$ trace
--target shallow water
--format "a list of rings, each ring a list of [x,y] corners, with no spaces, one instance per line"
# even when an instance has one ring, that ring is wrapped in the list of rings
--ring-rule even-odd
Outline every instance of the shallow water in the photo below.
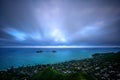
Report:
[[[12,66],[16,67],[24,65],[28,65],[43,64],[49,64],[61,62],[77,59],[80,59],[92,57],[90,56],[95,53],[110,52],[115,52],[120,51],[120,49],[118,48],[81,48],[77,49],[79,48],[68,49],[64,48],[66,49],[52,49],[54,48],[50,49],[51,48],[47,49],[31,48],[0,48],[0,70],[10,68]],[[37,50],[41,50],[45,52],[40,53],[36,53],[36,51],[39,51]],[[52,51],[55,50],[57,51],[54,53],[50,51]]]

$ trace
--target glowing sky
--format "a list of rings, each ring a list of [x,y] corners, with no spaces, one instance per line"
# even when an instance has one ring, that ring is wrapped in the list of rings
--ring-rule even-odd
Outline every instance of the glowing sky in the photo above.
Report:
[[[120,45],[120,36],[119,38],[120,32],[120,0],[0,0],[0,44],[1,46],[14,45]]]

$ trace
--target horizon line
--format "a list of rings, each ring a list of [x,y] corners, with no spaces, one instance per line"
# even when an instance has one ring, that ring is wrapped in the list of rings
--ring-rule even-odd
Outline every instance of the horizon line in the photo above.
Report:
[[[120,48],[120,46],[0,46],[0,48]]]

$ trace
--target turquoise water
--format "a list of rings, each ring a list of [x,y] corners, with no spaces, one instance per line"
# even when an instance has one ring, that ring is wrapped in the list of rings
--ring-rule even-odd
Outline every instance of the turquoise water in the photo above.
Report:
[[[76,48],[72,49],[55,49],[51,48],[53,49],[48,48],[50,49],[46,49],[30,48],[0,48],[0,70],[10,68],[12,66],[16,67],[24,65],[24,66],[28,65],[43,64],[49,64],[61,62],[77,59],[81,59],[91,57],[92,54],[100,52],[115,52],[120,51],[120,49],[116,48],[83,48],[77,49],[79,48],[75,49]],[[45,51],[42,53],[36,53],[36,51],[37,51],[40,50]],[[56,53],[49,52],[53,50],[56,50]]]

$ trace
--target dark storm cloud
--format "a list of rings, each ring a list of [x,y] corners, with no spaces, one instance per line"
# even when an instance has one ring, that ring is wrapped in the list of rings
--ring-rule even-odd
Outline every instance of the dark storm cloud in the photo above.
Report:
[[[0,44],[3,45],[42,45],[63,44],[84,45],[120,45],[120,36],[119,38],[120,30],[120,1],[118,0],[34,0],[36,1],[30,0],[1,0],[0,3]]]

